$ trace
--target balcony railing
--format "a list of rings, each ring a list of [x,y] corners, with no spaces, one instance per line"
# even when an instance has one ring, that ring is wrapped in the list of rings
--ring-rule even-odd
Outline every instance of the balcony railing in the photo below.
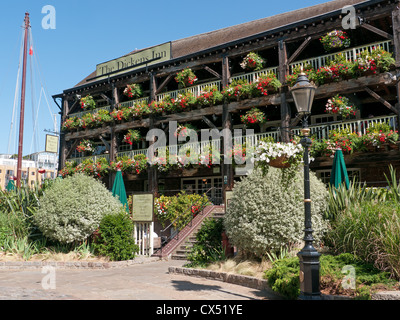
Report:
[[[395,130],[397,130],[398,126],[396,118],[396,115],[391,115],[387,116],[383,116],[365,119],[354,120],[344,121],[339,123],[315,125],[310,125],[310,136],[316,136],[317,140],[327,139],[329,136],[329,132],[333,130],[346,130],[348,129],[352,132],[360,133],[362,135],[366,134],[367,128],[372,125],[378,123],[387,123]],[[296,128],[291,131],[296,135],[300,135],[301,128]]]
[[[295,67],[302,66],[311,65],[315,69],[317,69],[327,65],[330,61],[334,59],[337,54],[343,54],[346,58],[346,60],[353,61],[353,63],[356,59],[358,54],[366,50],[370,52],[376,48],[380,47],[384,50],[390,52],[390,41],[385,41],[381,42],[378,42],[362,46],[354,47],[347,50],[342,51],[335,53],[330,54],[308,59],[303,60],[294,62],[289,65],[292,72]]]
[[[389,115],[387,116],[383,116],[365,119],[351,120],[338,123],[311,125],[310,128],[310,132],[311,136],[315,136],[317,140],[328,139],[330,131],[340,129],[350,129],[351,132],[361,133],[362,135],[366,134],[367,127],[377,123],[388,123],[394,130],[398,130],[397,115]],[[215,139],[202,142],[188,143],[177,145],[168,146],[170,154],[179,154],[184,152],[189,149],[197,153],[200,153],[211,145],[214,150],[218,150],[223,153],[223,147],[221,148],[221,139]],[[246,143],[246,148],[248,148],[257,146],[260,140],[267,137],[272,137],[276,141],[280,141],[281,137],[280,130],[268,132],[260,133],[252,135],[237,137],[233,137],[233,144],[242,144]],[[147,148],[125,151],[117,153],[117,157],[121,157],[126,156],[133,159],[135,155],[142,154],[147,155]],[[103,154],[94,156],[68,159],[68,161],[75,161],[79,164],[88,158],[96,161],[102,158],[106,158],[109,162],[109,154]],[[301,127],[292,129],[292,133],[295,135],[300,135]]]

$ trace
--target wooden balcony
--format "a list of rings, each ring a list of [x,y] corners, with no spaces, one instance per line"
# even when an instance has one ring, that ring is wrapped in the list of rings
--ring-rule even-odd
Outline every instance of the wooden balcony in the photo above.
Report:
[[[310,125],[311,136],[314,136],[317,140],[328,139],[330,131],[340,129],[342,130],[347,129],[362,135],[366,134],[367,127],[377,123],[388,123],[394,130],[398,130],[397,115],[390,115],[363,119],[349,120],[345,121],[314,125]],[[223,154],[223,148],[221,148],[221,139],[215,139],[213,140],[202,141],[191,143],[186,143],[168,146],[170,154],[183,154],[189,149],[199,154],[208,147],[211,146],[214,150],[218,150]],[[272,137],[276,141],[281,141],[281,132],[279,129],[274,131],[259,133],[253,135],[233,137],[232,144],[244,144],[245,142],[247,149],[258,145],[259,141],[267,137]],[[147,148],[132,150],[122,151],[117,154],[117,157],[122,157],[126,156],[133,159],[135,155],[142,154],[147,155]],[[71,158],[67,161],[76,161],[78,164],[87,159],[91,159],[96,162],[99,158],[105,158],[109,161],[109,155],[106,154],[87,157]],[[300,135],[301,128],[298,127],[291,130],[294,135]]]
[[[357,55],[365,50],[371,51],[375,48],[380,47],[386,51],[391,52],[391,47],[390,45],[391,41],[381,41],[351,48],[338,52],[294,62],[289,65],[289,70],[292,71],[294,67],[310,65],[315,69],[325,66],[338,54],[343,54],[347,60],[355,61]],[[156,96],[156,100],[159,101],[163,100],[167,96],[176,99],[178,95],[187,92],[191,92],[195,98],[196,97],[200,96],[204,90],[205,87],[216,86],[220,92],[223,88],[220,80],[212,81],[203,83],[183,89],[175,90],[161,93]],[[260,75],[272,73],[278,75],[278,67],[269,67],[258,71],[234,75],[230,79],[231,81],[242,80],[250,82],[254,82]],[[118,108],[132,107],[134,104],[145,102],[149,102],[149,97],[143,97],[141,98],[132,100],[118,104]],[[110,110],[111,106],[106,106],[92,110],[75,113],[68,115],[71,117],[81,118],[85,114],[90,113],[94,113],[101,109]]]

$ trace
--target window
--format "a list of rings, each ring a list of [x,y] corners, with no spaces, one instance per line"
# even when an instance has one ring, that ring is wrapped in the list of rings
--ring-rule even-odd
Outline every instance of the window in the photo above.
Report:
[[[349,176],[349,181],[351,181],[354,179],[356,179],[356,181],[361,181],[361,170],[357,168],[347,168],[348,178]],[[317,177],[321,179],[321,181],[325,183],[325,184],[329,184],[330,180],[331,172],[331,170],[317,170],[316,173]]]

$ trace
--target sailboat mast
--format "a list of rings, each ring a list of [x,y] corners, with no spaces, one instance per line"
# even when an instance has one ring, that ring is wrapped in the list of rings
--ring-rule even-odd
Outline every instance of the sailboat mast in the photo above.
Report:
[[[26,79],[26,71],[28,43],[28,30],[30,26],[29,13],[26,13],[24,21],[25,23],[24,47],[23,58],[23,71],[21,91],[21,105],[20,116],[19,139],[18,151],[17,174],[17,187],[21,187],[22,165],[23,142],[24,126],[24,121],[25,101]]]

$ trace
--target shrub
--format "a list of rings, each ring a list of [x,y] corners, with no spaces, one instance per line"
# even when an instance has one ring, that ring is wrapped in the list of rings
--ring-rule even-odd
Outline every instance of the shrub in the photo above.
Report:
[[[196,242],[193,246],[187,258],[190,262],[187,266],[193,267],[198,266],[204,266],[208,264],[225,258],[223,249],[222,244],[222,240],[223,224],[222,219],[216,219],[213,218],[205,220],[196,235]]]
[[[106,215],[101,221],[99,229],[99,236],[96,240],[94,246],[96,253],[107,256],[114,261],[126,260],[133,259],[140,248],[135,243],[133,236],[134,226],[133,222],[126,213],[122,212],[121,213],[112,215]]]
[[[105,215],[119,212],[123,205],[107,190],[103,184],[90,177],[80,174],[75,175],[55,182],[40,199],[40,207],[34,216],[34,221],[46,237],[64,243],[71,243],[77,241],[83,241],[97,229],[101,220]]]
[[[399,252],[400,236],[400,208],[397,203],[389,202],[378,202],[365,200],[354,204],[346,208],[342,213],[337,215],[335,220],[332,226],[332,230],[328,233],[327,238],[331,245],[334,252],[339,253],[347,252],[355,254],[366,261],[372,263],[381,270],[389,272],[398,279],[400,279],[400,256]]]
[[[251,174],[236,184],[233,190],[233,195],[224,220],[227,235],[232,244],[243,250],[261,257],[271,251],[278,251],[283,247],[301,242],[304,235],[304,210],[303,171],[296,171],[293,178],[282,183],[282,172],[278,169],[271,167],[264,177],[259,170],[254,170]],[[310,181],[312,205],[312,220],[314,232],[314,238],[319,242],[327,228],[327,223],[322,217],[326,207],[327,190],[322,182],[318,180],[314,173],[310,172]]]
[[[369,299],[371,295],[378,287],[383,288],[383,286],[390,289],[396,286],[396,281],[390,278],[388,274],[377,269],[371,264],[365,262],[351,254],[348,253],[335,256],[331,255],[322,255],[320,258],[320,290],[330,294],[345,294],[360,299]],[[299,259],[296,257],[292,257],[274,261],[271,269],[265,271],[264,277],[268,282],[272,289],[288,299],[297,299],[300,293],[299,270]],[[346,274],[343,270],[344,266],[350,266],[354,268],[355,278],[354,289],[343,287],[342,282]]]

